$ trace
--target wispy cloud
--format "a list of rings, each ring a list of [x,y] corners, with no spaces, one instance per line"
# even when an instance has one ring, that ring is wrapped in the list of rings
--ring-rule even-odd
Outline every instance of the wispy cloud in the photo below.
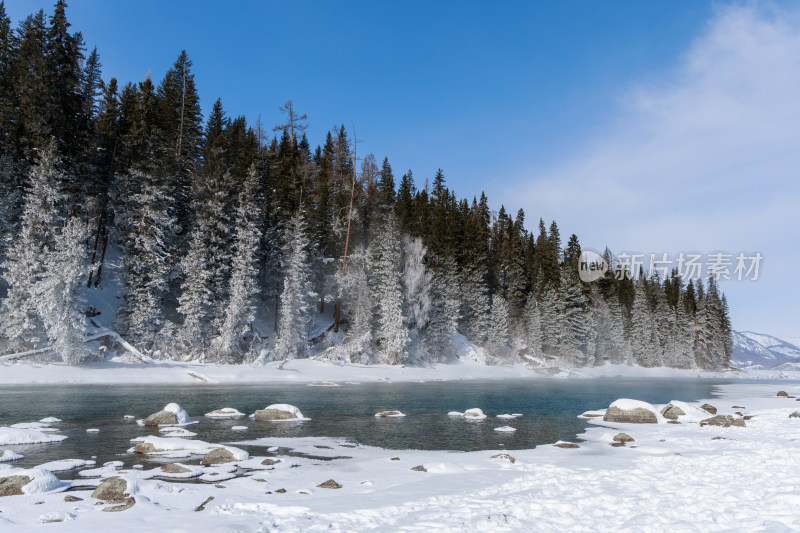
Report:
[[[788,288],[784,276],[800,274],[800,253],[797,249],[800,221],[800,10],[788,10],[769,4],[753,4],[719,7],[703,32],[687,49],[674,68],[624,86],[614,114],[589,142],[577,147],[569,159],[548,169],[536,169],[521,177],[506,195],[507,205],[521,205],[529,212],[557,219],[564,231],[576,232],[587,247],[650,252],[693,250],[763,251],[766,259],[763,280],[748,286],[729,284],[725,288],[734,306],[734,326],[788,335],[800,331],[800,314],[793,306],[800,298],[800,289]]]

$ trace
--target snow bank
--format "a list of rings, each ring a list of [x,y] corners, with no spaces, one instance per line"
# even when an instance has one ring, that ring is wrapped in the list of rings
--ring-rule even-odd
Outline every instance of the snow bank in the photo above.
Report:
[[[172,413],[176,416],[179,425],[184,425],[189,424],[195,422],[190,419],[188,414],[178,403],[170,403],[161,410]]]
[[[0,462],[6,462],[15,460],[22,459],[24,456],[11,450],[0,450]]]
[[[494,431],[499,432],[508,433],[515,432],[516,430],[517,429],[509,426],[502,426],[494,428]]]
[[[224,408],[218,409],[205,414],[204,416],[210,418],[224,419],[233,418],[240,418],[246,415],[234,408],[226,407]]]
[[[622,398],[615,401],[611,403],[609,407],[616,407],[622,410],[644,409],[650,411],[651,411],[655,414],[657,412],[653,405],[646,402],[641,401],[632,399]]]
[[[164,433],[168,437],[193,437],[198,434],[180,427],[172,426],[164,426],[159,428],[159,432]]]
[[[28,429],[4,427],[0,427],[0,445],[8,445],[31,444],[40,443],[59,442],[67,438],[66,436],[43,432],[35,429]]]
[[[237,461],[247,460],[249,456],[247,452],[239,448],[217,444],[210,443],[199,440],[190,440],[178,438],[151,436],[145,436],[132,439],[131,442],[147,444],[151,444],[153,448],[152,451],[147,451],[146,455],[164,456],[171,457],[186,457],[192,455],[204,455],[216,448],[223,448],[230,452]],[[131,447],[127,453],[134,453],[135,449]]]
[[[68,459],[52,461],[38,465],[38,468],[54,472],[66,471],[86,466],[91,466],[96,464],[94,460]]]
[[[31,481],[20,488],[24,494],[45,494],[62,491],[69,488],[70,484],[60,481],[51,471],[38,467],[29,469],[13,468],[2,470],[2,476],[21,476],[28,477]]]
[[[41,419],[39,422],[46,424],[50,424],[62,422],[62,420],[58,418],[54,417],[48,417]]]

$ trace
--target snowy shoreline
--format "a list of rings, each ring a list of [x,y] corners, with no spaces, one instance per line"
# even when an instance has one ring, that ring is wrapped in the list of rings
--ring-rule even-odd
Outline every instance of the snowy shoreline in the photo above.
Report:
[[[716,379],[742,380],[763,379],[775,380],[800,379],[800,372],[765,370],[747,370],[720,372],[663,368],[647,368],[619,365],[607,365],[590,368],[532,369],[524,365],[505,365],[491,366],[465,361],[421,367],[346,364],[306,359],[289,360],[280,370],[277,362],[264,365],[223,365],[162,361],[146,364],[113,361],[75,366],[52,364],[0,363],[0,385],[51,384],[204,384],[267,383],[320,383],[353,381],[364,382],[404,382],[421,381],[551,379],[635,378]]]
[[[692,407],[711,402],[722,416],[740,411],[747,417],[746,427],[702,427],[690,417],[679,424],[634,424],[603,422],[601,418],[590,419],[591,426],[577,437],[577,450],[545,445],[526,450],[487,450],[472,452],[389,450],[358,445],[336,438],[266,438],[220,444],[286,447],[316,455],[348,456],[327,461],[293,456],[224,482],[191,484],[148,478],[148,471],[127,470],[121,465],[105,467],[105,476],[128,476],[134,505],[120,513],[98,512],[114,504],[96,506],[90,492],[101,480],[86,480],[69,492],[51,491],[0,498],[0,522],[7,531],[23,531],[50,519],[61,523],[48,526],[63,531],[102,530],[139,531],[157,527],[164,531],[214,530],[261,531],[383,530],[404,531],[527,531],[676,531],[786,530],[800,528],[800,516],[795,513],[800,496],[795,474],[800,466],[796,443],[800,419],[788,417],[800,407],[795,398],[776,396],[779,389],[797,397],[800,383],[740,384],[717,385],[717,397],[692,402]],[[624,446],[611,446],[617,433],[626,432],[635,440]],[[325,480],[333,480],[342,488],[330,491]],[[248,469],[260,462],[261,456],[246,461]],[[215,467],[217,479],[225,479],[224,468]],[[65,501],[65,495],[82,499]],[[597,406],[599,414],[608,406]]]

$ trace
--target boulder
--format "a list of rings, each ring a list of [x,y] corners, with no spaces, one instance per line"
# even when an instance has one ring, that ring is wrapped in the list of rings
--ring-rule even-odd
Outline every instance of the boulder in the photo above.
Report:
[[[677,420],[678,417],[686,415],[686,412],[678,406],[671,404],[669,404],[661,410],[661,415],[670,420]]]
[[[343,487],[339,483],[332,479],[330,479],[316,486],[319,488],[334,489],[339,489]]]
[[[125,493],[127,489],[127,482],[119,477],[115,476],[107,478],[92,492],[91,497],[94,498],[112,503],[125,503],[127,497]]]
[[[569,442],[560,442],[553,445],[560,448],[569,449],[579,448],[581,447],[577,444]]]
[[[27,476],[21,476],[11,475],[13,476],[0,477],[0,497],[16,495],[23,495],[22,487],[31,482],[31,478]]]
[[[222,464],[236,462],[237,460],[233,453],[224,448],[216,448],[206,454],[201,461],[201,464],[205,466],[209,466],[217,464]]]
[[[781,397],[787,397],[789,396],[787,392],[783,391],[779,391],[776,396]]]
[[[64,501],[67,502],[74,502],[83,501],[83,499],[79,497],[71,495],[67,495],[64,497]]]
[[[163,425],[174,425],[178,424],[178,420],[176,415],[174,413],[162,410],[162,411],[157,412],[150,415],[143,420],[143,425],[149,427]]]
[[[630,442],[635,442],[635,439],[628,434],[626,433],[618,433],[618,434],[614,436],[612,440],[615,442],[623,443]]]
[[[717,412],[717,408],[707,403],[702,405],[701,404],[701,408],[706,411],[715,416]]]
[[[427,469],[422,465],[417,465],[419,466],[412,467],[411,470],[414,471],[427,472]]]
[[[743,419],[737,419],[730,415],[719,415],[706,419],[700,422],[700,427],[707,426],[730,427],[732,426],[739,427],[745,427],[745,423]]]
[[[295,412],[289,410],[277,408],[273,406],[268,406],[267,408],[255,411],[254,416],[254,421],[265,421],[288,420],[300,419],[303,415],[298,416],[299,411]]]
[[[603,420],[607,422],[634,423],[640,424],[645,423],[658,423],[657,417],[654,409],[650,404],[635,400],[621,399],[612,403],[606,411]]]
[[[276,459],[266,458],[260,463],[263,465],[268,466],[272,466],[281,462],[281,460],[280,459]]]
[[[789,418],[800,418],[800,412],[796,411],[789,415]]]
[[[155,445],[149,442],[142,442],[144,443],[139,443],[135,445],[133,449],[134,453],[144,455],[158,451]]]
[[[181,465],[170,463],[168,464],[164,464],[159,468],[165,473],[173,474],[188,473],[192,470]]]

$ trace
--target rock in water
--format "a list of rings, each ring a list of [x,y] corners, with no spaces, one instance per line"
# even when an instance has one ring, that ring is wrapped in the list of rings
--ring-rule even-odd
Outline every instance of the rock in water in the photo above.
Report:
[[[679,407],[672,404],[669,404],[661,410],[661,415],[670,420],[677,420],[678,417],[686,415],[686,413]]]
[[[143,424],[149,427],[163,425],[174,425],[178,424],[177,416],[173,413],[166,411],[160,411],[150,415],[143,420]]]
[[[343,487],[339,484],[339,483],[332,479],[330,479],[316,486],[319,488],[334,489],[339,489]]]
[[[405,417],[405,416],[402,412],[394,410],[391,410],[387,411],[383,411],[375,414],[375,417],[381,418],[392,417]]]
[[[743,419],[737,419],[730,415],[718,415],[711,418],[701,421],[700,424],[701,427],[706,426],[710,426],[729,427],[733,426],[738,427],[746,427],[745,423]]]
[[[292,420],[296,420],[303,419],[303,415],[296,407],[286,404],[275,404],[267,406],[265,409],[255,411],[253,416],[255,421],[269,421]]]
[[[133,449],[134,453],[139,454],[146,454],[154,452],[157,450],[154,444],[147,442],[142,442],[144,443],[139,443],[135,445]]]
[[[237,461],[236,457],[228,450],[224,448],[216,448],[205,455],[201,461],[201,464],[205,466],[209,466],[217,464],[231,463]]]
[[[31,478],[27,476],[8,476],[0,478],[0,497],[16,495],[23,495],[22,487],[31,482]]]
[[[635,439],[626,433],[619,433],[613,437],[613,441],[616,442],[622,443],[631,442],[635,442]]]
[[[127,482],[120,477],[114,476],[106,479],[92,492],[91,497],[113,503],[125,503],[127,496],[124,494],[127,489]]]
[[[702,405],[701,404],[701,408],[706,411],[715,416],[717,412],[717,408],[707,403]]]

